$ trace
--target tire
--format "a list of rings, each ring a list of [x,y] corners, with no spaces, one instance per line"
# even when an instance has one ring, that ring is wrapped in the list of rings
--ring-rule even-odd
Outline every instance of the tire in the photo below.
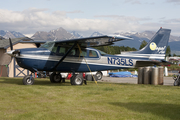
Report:
[[[52,73],[50,76],[50,79],[51,83],[60,83],[62,78],[61,74]]]
[[[179,84],[178,80],[175,80],[174,82],[174,86],[179,86]]]
[[[33,85],[34,83],[34,78],[30,76],[25,76],[23,79],[23,84],[26,85]],[[31,81],[30,79],[31,77]]]
[[[101,80],[103,75],[102,72],[98,71],[96,74],[97,78],[97,80]]]
[[[71,85],[82,85],[83,83],[83,79],[82,75],[76,74],[72,77],[71,78]]]

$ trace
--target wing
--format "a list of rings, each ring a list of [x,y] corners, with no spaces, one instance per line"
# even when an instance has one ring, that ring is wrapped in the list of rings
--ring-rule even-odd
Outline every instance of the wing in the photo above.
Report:
[[[124,40],[132,40],[132,38],[127,37],[118,35],[114,35],[110,36],[106,35],[105,36],[91,37],[83,38],[73,39],[67,40],[55,41],[55,43],[73,43],[77,42],[80,46],[85,47],[92,47],[99,46],[112,45],[114,42]]]

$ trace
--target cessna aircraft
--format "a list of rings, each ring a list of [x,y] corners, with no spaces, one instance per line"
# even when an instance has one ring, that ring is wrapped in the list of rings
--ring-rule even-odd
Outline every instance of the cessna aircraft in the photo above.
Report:
[[[160,28],[160,29],[154,36],[148,44],[142,49],[138,51],[132,52],[125,54],[116,56],[114,55],[109,55],[103,52],[96,49],[90,48],[96,46],[112,45],[114,42],[124,40],[131,40],[131,38],[117,35],[111,36],[103,36],[83,38],[58,41],[47,42],[38,48],[34,48],[20,49],[13,50],[11,40],[10,41],[11,51],[7,52],[7,53],[15,58],[19,66],[29,70],[33,73],[39,71],[47,71],[54,72],[50,76],[50,81],[53,83],[57,83],[61,81],[61,76],[60,72],[72,72],[74,73],[71,79],[71,85],[83,85],[83,77],[79,74],[75,74],[75,72],[82,72],[97,71],[108,70],[128,68],[132,68],[136,67],[145,66],[159,65],[168,64],[168,62],[164,61],[165,53],[168,43],[171,30],[167,29]],[[34,79],[31,75],[23,77],[23,85],[31,85],[34,83]]]

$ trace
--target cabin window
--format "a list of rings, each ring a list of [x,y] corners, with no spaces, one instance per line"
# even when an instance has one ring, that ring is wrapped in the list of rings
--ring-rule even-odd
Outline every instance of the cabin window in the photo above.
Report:
[[[81,49],[81,54],[78,48],[76,48],[77,52],[76,56],[78,56],[78,58],[80,53],[80,57],[83,57],[83,56],[86,57],[87,56],[87,52],[86,49]]]
[[[64,55],[66,52],[66,48],[64,47],[60,47],[58,54],[60,55]]]
[[[54,46],[52,50],[52,52],[56,53],[58,47],[56,46]]]
[[[84,48],[83,50],[82,48],[80,56],[82,57],[82,56],[86,57],[87,56],[87,52]]]
[[[76,50],[74,49],[73,48],[69,55],[70,56],[75,56],[76,54]]]
[[[97,52],[92,50],[89,50],[89,57],[98,57]]]
[[[60,45],[61,44],[57,44],[53,46],[55,47],[52,48],[52,52],[56,54],[57,55],[61,55],[61,56],[65,55],[70,48],[69,46],[64,46],[66,45],[62,46],[62,44]],[[78,48],[76,48],[72,49],[72,50],[69,54],[68,56],[74,56],[79,57],[79,53],[82,58],[83,56],[86,57],[87,55],[87,50],[85,49],[81,49],[81,55]]]

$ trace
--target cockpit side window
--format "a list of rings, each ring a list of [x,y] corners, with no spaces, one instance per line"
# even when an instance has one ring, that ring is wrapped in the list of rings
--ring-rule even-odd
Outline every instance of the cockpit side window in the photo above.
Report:
[[[55,46],[54,46],[52,50],[52,52],[56,53],[57,52],[57,48],[59,47]]]
[[[56,43],[55,45],[54,43],[52,47],[51,45],[51,50],[49,49],[52,53],[58,55],[62,56],[66,54],[64,53],[68,53],[67,52],[71,47],[72,46],[68,44],[68,46],[66,43],[62,44],[63,43],[59,44],[61,43]],[[72,56],[73,57],[74,56],[79,57],[80,54],[80,58],[81,57],[85,56],[84,57],[88,56],[87,51],[87,50],[82,48],[81,51],[81,55],[78,48],[77,47],[73,49],[72,49],[70,53],[69,52],[68,56]]]
[[[57,54],[62,55],[64,55],[66,52],[66,48],[61,46],[60,45],[59,50]]]

